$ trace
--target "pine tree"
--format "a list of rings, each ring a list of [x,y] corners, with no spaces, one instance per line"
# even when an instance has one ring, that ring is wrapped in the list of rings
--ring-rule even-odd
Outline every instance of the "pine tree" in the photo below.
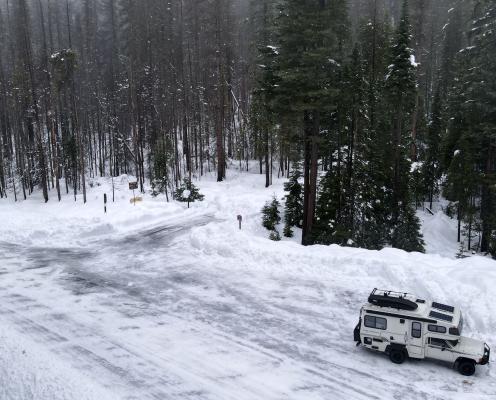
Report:
[[[449,96],[449,118],[448,133],[443,144],[444,162],[448,170],[445,191],[446,198],[457,204],[458,212],[458,240],[461,241],[461,227],[464,222],[467,227],[469,246],[471,248],[472,232],[480,226],[480,251],[490,252],[496,257],[494,242],[496,227],[496,140],[494,133],[496,126],[496,108],[494,100],[496,91],[496,72],[492,66],[496,61],[496,44],[495,37],[496,15],[496,5],[489,1],[481,1],[475,6],[473,23],[469,35],[469,46],[458,54],[456,79]]]
[[[346,225],[343,221],[339,206],[341,198],[341,192],[335,188],[339,186],[340,176],[330,171],[320,180],[316,212],[316,220],[313,241],[317,244],[336,244],[345,245],[351,236],[350,231],[351,227]]]
[[[174,196],[175,199],[180,202],[186,202],[189,208],[191,202],[200,201],[204,201],[204,196],[200,193],[198,188],[193,184],[189,178],[185,178],[181,186],[176,189]]]
[[[271,231],[269,235],[269,239],[273,241],[280,241],[281,239],[279,232],[276,230],[272,231]]]
[[[338,108],[330,131],[335,132],[335,135],[328,135],[326,144],[330,151],[329,159],[330,165],[325,177],[321,179],[316,214],[316,242],[325,244],[334,243],[346,245],[354,242],[354,235],[359,226],[363,203],[362,192],[369,183],[366,168],[367,147],[369,143],[367,92],[367,83],[364,76],[363,60],[357,46],[348,61],[344,66],[341,80]]]
[[[381,249],[389,242],[389,228],[391,198],[390,177],[391,139],[388,133],[390,129],[390,123],[388,119],[388,112],[390,106],[385,95],[385,85],[383,71],[387,70],[389,58],[391,29],[387,15],[382,22],[378,14],[376,2],[370,17],[361,30],[360,38],[364,67],[364,82],[366,114],[363,131],[363,136],[356,149],[357,163],[356,175],[359,182],[357,190],[357,210],[353,240],[356,246],[372,249]]]
[[[463,241],[459,244],[458,250],[455,256],[458,259],[462,259],[468,257],[465,254],[465,245]]]
[[[292,163],[293,164],[289,179],[289,181],[284,184],[284,190],[289,193],[285,197],[284,219],[285,223],[284,232],[284,236],[289,237],[293,236],[292,228],[295,227],[301,228],[303,213],[303,208],[302,187],[299,180],[302,176],[299,162]]]
[[[481,252],[491,252],[496,257],[494,238],[496,234],[496,103],[496,70],[494,66],[496,62],[496,5],[494,1],[485,0],[477,4],[475,10],[475,18],[471,32],[471,46],[468,52],[474,67],[469,70],[470,83],[468,96],[471,101],[466,106],[471,119],[472,127],[478,145],[476,149],[478,170],[480,171],[480,209],[481,231]]]
[[[167,202],[169,201],[168,188],[170,184],[169,177],[169,162],[171,155],[169,154],[168,145],[162,143],[158,148],[153,156],[153,168],[151,181],[152,189],[152,195],[157,196],[162,193],[166,195]]]
[[[262,157],[265,162],[265,187],[269,187],[271,183],[271,162],[270,162],[272,150],[271,145],[274,141],[275,124],[274,105],[275,93],[279,80],[276,74],[278,66],[277,61],[278,52],[276,47],[273,29],[274,13],[274,8],[273,3],[267,0],[261,0],[251,6],[256,10],[254,17],[259,25],[256,35],[257,58],[256,63],[258,67],[255,74],[256,78],[256,84],[252,94],[252,100],[250,110],[250,124],[256,138],[257,146],[257,151],[260,161],[260,168],[262,168]]]
[[[417,252],[419,250],[410,243],[421,243],[420,224],[414,224],[410,227],[402,225],[414,220],[414,208],[412,204],[411,181],[410,177],[411,167],[410,151],[412,142],[411,131],[412,114],[415,107],[416,87],[415,60],[411,47],[411,29],[408,14],[408,2],[405,0],[403,6],[403,14],[396,34],[396,38],[391,49],[391,63],[386,74],[385,91],[390,107],[390,127],[392,132],[391,165],[392,174],[390,180],[392,195],[390,227],[392,244],[406,250],[414,248]],[[405,233],[410,233],[410,237],[400,238]]]
[[[319,153],[319,144],[321,125],[321,113],[333,108],[337,90],[338,74],[343,56],[343,45],[348,33],[347,24],[347,5],[345,0],[335,0],[331,2],[316,0],[302,2],[298,0],[283,0],[280,5],[278,17],[276,21],[279,53],[279,64],[278,75],[281,81],[278,87],[277,108],[286,110],[285,113],[298,113],[303,122],[304,142],[304,200],[302,244],[307,245],[312,244],[313,230],[317,191],[317,177]]]
[[[393,230],[391,238],[391,246],[404,250],[408,252],[425,252],[424,247],[425,243],[420,233],[420,222],[413,208],[408,205],[400,208],[400,213],[397,220],[398,222],[398,227]]]
[[[440,159],[441,153],[440,146],[443,128],[442,112],[441,95],[438,88],[433,103],[432,115],[429,127],[427,139],[427,144],[425,160],[422,166],[422,174],[423,192],[427,197],[429,204],[429,206],[432,210],[433,199],[439,192],[439,180],[441,176]]]
[[[276,231],[276,225],[280,223],[281,219],[279,210],[280,204],[276,197],[274,195],[271,202],[267,202],[262,209],[262,224],[267,230],[272,231]]]

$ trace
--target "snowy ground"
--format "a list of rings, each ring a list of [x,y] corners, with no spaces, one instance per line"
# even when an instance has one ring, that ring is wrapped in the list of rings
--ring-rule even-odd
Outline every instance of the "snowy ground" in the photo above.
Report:
[[[117,180],[116,203],[109,203],[109,214],[103,215],[103,192],[111,193],[107,180],[90,190],[86,206],[66,196],[61,204],[53,201],[44,206],[37,197],[18,204],[0,201],[0,400],[66,400],[177,399],[192,400],[375,399],[493,399],[496,395],[496,373],[492,365],[479,367],[475,375],[467,380],[444,364],[426,361],[392,365],[387,358],[356,347],[351,337],[360,307],[373,287],[399,289],[461,306],[465,315],[465,335],[486,340],[494,349],[496,325],[496,262],[480,257],[455,260],[457,246],[450,232],[455,225],[441,214],[422,217],[430,254],[410,254],[390,248],[379,252],[333,246],[303,248],[294,241],[270,242],[260,223],[259,209],[274,193],[282,197],[282,179],[269,189],[263,189],[263,176],[230,172],[229,181],[219,184],[207,179],[199,183],[206,200],[190,208],[146,196],[143,203],[131,206],[126,176]],[[243,214],[243,231],[238,229],[236,215]]]

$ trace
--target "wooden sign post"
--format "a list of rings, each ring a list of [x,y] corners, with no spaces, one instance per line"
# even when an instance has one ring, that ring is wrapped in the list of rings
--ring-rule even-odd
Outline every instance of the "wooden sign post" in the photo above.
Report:
[[[242,215],[239,215],[238,214],[237,219],[239,223],[239,228],[241,231],[242,227]]]
[[[104,197],[104,213],[107,213],[107,195],[105,192]]]
[[[138,189],[138,182],[129,182],[129,189],[132,190],[133,190],[133,204],[136,205],[136,203],[135,190]]]

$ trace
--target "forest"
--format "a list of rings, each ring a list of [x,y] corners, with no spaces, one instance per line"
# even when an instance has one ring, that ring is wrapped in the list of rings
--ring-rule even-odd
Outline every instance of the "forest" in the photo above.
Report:
[[[168,199],[185,183],[214,172],[219,182],[227,178],[230,169],[248,170],[255,162],[263,185],[270,187],[274,176],[288,178],[284,210],[285,236],[291,236],[295,227],[302,229],[302,244],[334,244],[375,249],[391,246],[409,251],[425,250],[416,210],[443,201],[445,212],[458,221],[458,240],[466,250],[496,255],[496,45],[496,3],[488,0],[0,0],[0,197],[21,201],[39,190],[45,202],[60,201],[63,195],[81,196],[85,203],[89,178],[135,175],[142,193],[149,183],[154,194],[164,193]],[[278,199],[264,208],[264,225],[277,237],[273,223],[278,217]]]

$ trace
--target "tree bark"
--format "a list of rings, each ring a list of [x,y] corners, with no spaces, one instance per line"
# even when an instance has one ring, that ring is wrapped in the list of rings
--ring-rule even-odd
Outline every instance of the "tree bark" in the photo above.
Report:
[[[315,210],[316,200],[316,192],[318,165],[318,151],[317,136],[319,132],[319,116],[317,111],[311,112],[305,110],[304,115],[304,186],[303,190],[304,192],[302,244],[306,246],[313,244],[313,230]]]

